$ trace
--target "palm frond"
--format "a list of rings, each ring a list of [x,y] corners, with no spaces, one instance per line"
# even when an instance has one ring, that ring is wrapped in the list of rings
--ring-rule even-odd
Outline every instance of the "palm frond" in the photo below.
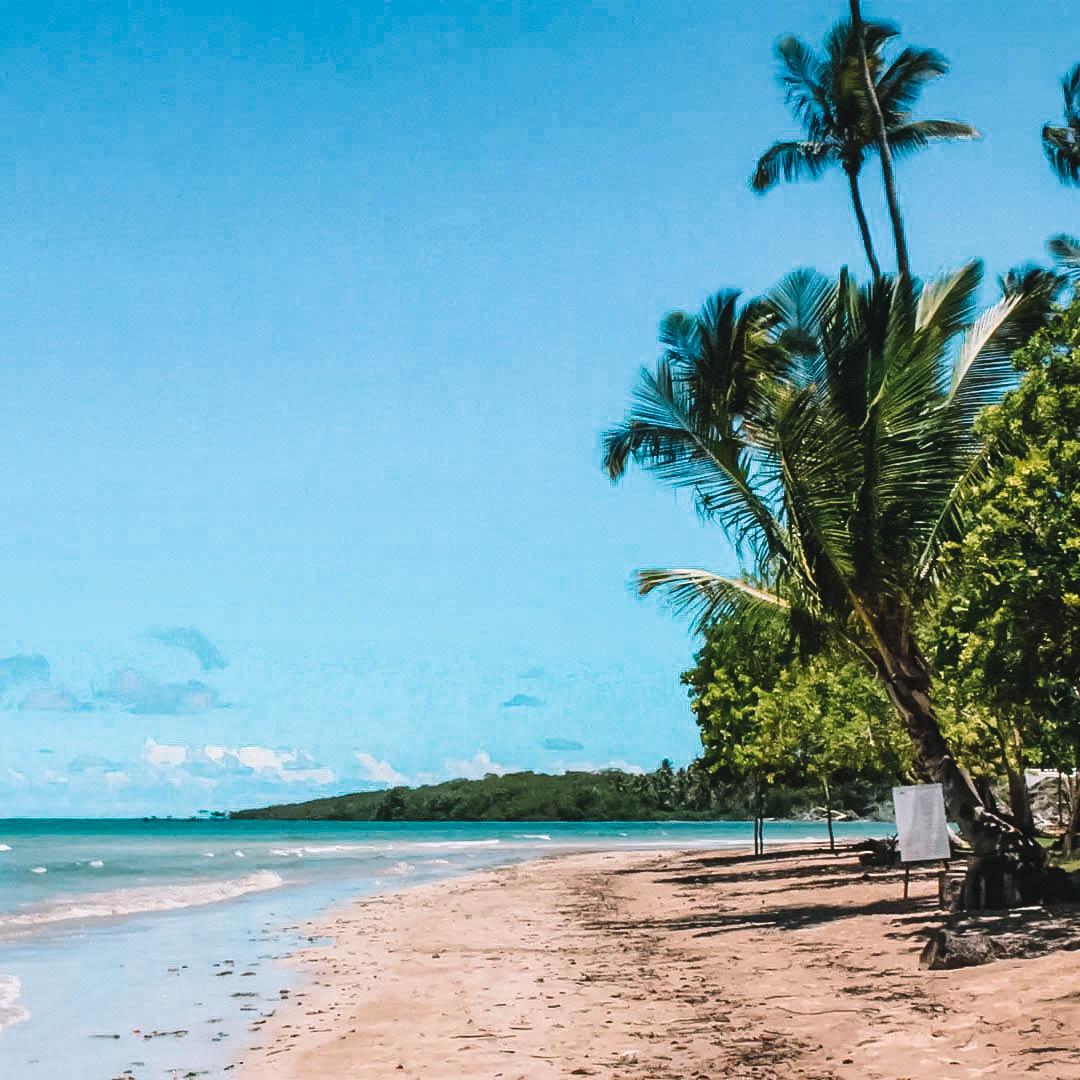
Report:
[[[881,109],[886,116],[909,113],[926,83],[947,73],[950,67],[945,57],[936,50],[907,47],[899,54],[876,82],[875,89]]]
[[[830,104],[822,83],[824,67],[812,48],[793,35],[785,35],[778,40],[774,49],[779,65],[777,78],[784,91],[785,103],[789,105],[796,118],[812,138],[829,127]]]
[[[791,544],[798,543],[803,573],[816,591],[827,591],[838,581],[849,581],[855,564],[850,525],[853,492],[856,488],[861,464],[860,447],[856,432],[822,389],[813,384],[786,396],[777,412],[773,430],[773,454],[778,462]]]
[[[915,596],[929,585],[939,584],[948,568],[942,563],[940,556],[946,544],[962,537],[965,525],[965,505],[989,474],[993,456],[989,448],[984,446],[973,450],[951,487],[927,533],[926,539],[915,563],[913,576]]]
[[[1053,170],[1064,184],[1080,184],[1080,127],[1080,121],[1076,127],[1059,127],[1051,125],[1045,125],[1042,130],[1042,141],[1044,152]]]
[[[835,73],[850,67],[858,51],[850,18],[845,17],[837,20],[826,34],[823,45],[823,49],[829,71]],[[896,24],[880,20],[862,19],[865,49],[872,66],[880,62],[880,55],[886,44],[900,33]]]
[[[751,549],[759,566],[784,551],[783,532],[756,483],[749,456],[731,427],[731,418],[720,416],[703,423],[686,381],[674,377],[670,364],[660,361],[655,372],[643,370],[626,421],[605,433],[603,465],[613,482],[622,477],[631,458],[675,487],[692,490],[701,516],[718,520],[738,550]]]
[[[1078,63],[1063,77],[1062,86],[1065,108],[1065,116],[1067,124],[1074,129],[1080,125],[1080,63]]]
[[[1048,240],[1047,249],[1059,264],[1064,274],[1072,281],[1080,280],[1080,239],[1064,234],[1060,234]]]
[[[809,269],[800,269],[788,274],[762,297],[761,303],[773,316],[773,329],[777,343],[786,350],[802,358],[817,354],[822,318],[834,299],[835,283],[823,274]],[[815,370],[806,381],[811,382],[818,376]]]
[[[981,139],[981,133],[971,125],[961,122],[937,120],[916,121],[890,128],[888,132],[889,147],[895,157],[903,157],[921,150],[934,141],[970,139]]]
[[[696,630],[701,630],[724,617],[750,621],[773,618],[778,610],[786,610],[790,607],[785,600],[775,594],[738,579],[727,577],[699,569],[656,569],[640,571],[638,575],[639,594],[645,596],[658,589],[665,593],[672,608],[678,613],[692,615]]]
[[[982,275],[982,263],[978,260],[971,260],[957,270],[941,274],[924,284],[918,301],[916,321],[917,328],[921,330],[934,326],[948,341],[971,322],[977,291]]]
[[[925,324],[919,327],[920,288],[908,279],[890,279],[869,289],[867,318],[871,328],[867,347],[868,389],[872,396],[859,432],[861,469],[850,527],[858,538],[858,591],[883,594],[901,588],[911,559],[910,547],[952,478],[943,446],[936,445],[927,427],[927,408],[940,397],[942,357],[948,343],[947,331],[924,310]],[[945,309],[939,307],[939,321]]]
[[[750,181],[751,189],[762,194],[777,184],[781,178],[789,182],[803,178],[817,179],[836,159],[836,149],[831,143],[802,140],[777,141],[760,157]]]
[[[944,405],[947,410],[955,410],[955,421],[969,429],[979,411],[987,405],[996,402],[1015,380],[1012,359],[1014,353],[1045,322],[1052,310],[1055,288],[1047,278],[1041,276],[1029,282],[1029,288],[1022,287],[1006,294],[977,318],[961,341],[953,369],[950,390]]]
[[[1003,296],[1035,294],[1041,292],[1054,297],[1065,283],[1065,275],[1033,262],[1029,262],[1012,268],[997,279]]]

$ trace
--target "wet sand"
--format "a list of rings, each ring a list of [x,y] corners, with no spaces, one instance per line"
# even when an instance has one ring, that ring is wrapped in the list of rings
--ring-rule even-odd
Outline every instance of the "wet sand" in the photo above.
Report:
[[[935,874],[913,872],[910,899],[903,902],[900,871],[861,871],[854,854],[798,853],[754,858],[675,852],[579,855],[541,860],[357,901],[309,929],[336,942],[294,957],[304,982],[293,991],[288,1007],[252,1025],[252,1042],[230,1075],[246,1080],[502,1078],[516,1080],[593,1076],[621,1080],[712,1080],[717,1077],[915,1080],[1032,1076],[1080,1079],[1080,954],[1068,951],[952,971],[922,971],[917,958],[932,929],[942,924]]]

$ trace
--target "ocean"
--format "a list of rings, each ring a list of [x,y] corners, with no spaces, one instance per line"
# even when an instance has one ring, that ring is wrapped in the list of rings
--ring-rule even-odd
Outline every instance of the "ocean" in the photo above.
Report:
[[[0,820],[0,1077],[12,1080],[99,1080],[229,1076],[227,1065],[257,1040],[257,1024],[299,991],[293,970],[280,962],[291,950],[314,941],[312,923],[323,911],[354,896],[390,891],[479,869],[563,852],[607,850],[718,849],[752,846],[752,825],[743,822],[575,823],[376,823],[132,820]],[[776,822],[766,824],[766,845],[822,841],[826,827],[820,823]],[[837,823],[838,841],[885,835],[892,826],[880,823]]]

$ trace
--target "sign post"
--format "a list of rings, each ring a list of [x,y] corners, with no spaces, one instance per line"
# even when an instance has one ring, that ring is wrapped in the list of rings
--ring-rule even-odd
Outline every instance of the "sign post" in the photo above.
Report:
[[[951,856],[943,791],[941,784],[925,784],[892,788],[901,862],[905,866],[904,899],[907,899],[911,864],[917,863],[943,861],[947,863]]]

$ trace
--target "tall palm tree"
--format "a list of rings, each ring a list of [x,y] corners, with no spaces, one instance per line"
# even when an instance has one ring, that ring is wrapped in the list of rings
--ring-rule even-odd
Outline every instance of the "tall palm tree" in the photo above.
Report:
[[[1064,98],[1065,126],[1044,125],[1042,132],[1043,148],[1052,168],[1063,183],[1080,185],[1080,62],[1063,77],[1062,86]]]
[[[872,127],[879,156],[887,204],[893,228],[898,274],[902,277],[910,277],[910,267],[906,241],[895,181],[891,149],[888,140],[888,127],[876,92],[865,41],[865,28],[862,18],[859,0],[849,0],[853,33],[857,48],[860,80],[872,121]]]
[[[826,35],[821,55],[792,35],[785,36],[775,45],[785,99],[805,131],[802,139],[777,141],[760,157],[750,183],[756,192],[766,192],[782,179],[816,178],[829,168],[838,165],[845,173],[864,249],[874,277],[881,276],[859,190],[859,175],[866,158],[877,151],[873,117],[859,73],[859,45],[850,20],[839,20]],[[884,53],[887,43],[899,34],[894,25],[868,20],[863,25],[867,61],[893,156],[910,154],[936,140],[977,138],[979,133],[969,124],[945,120],[912,121],[911,111],[924,85],[949,70],[946,59],[935,50],[906,48],[886,67]]]
[[[739,306],[737,292],[720,293],[698,316],[670,314],[660,330],[665,351],[655,371],[644,370],[626,420],[605,434],[604,467],[616,482],[632,462],[693,493],[700,514],[721,524],[741,557],[741,578],[688,569],[641,571],[640,592],[664,589],[677,608],[694,612],[700,628],[718,618],[750,618],[785,609],[798,636],[839,639],[873,666],[930,775],[944,787],[947,807],[981,855],[1011,847],[1036,863],[1040,855],[1012,826],[985,808],[944,740],[932,702],[931,671],[919,645],[920,616],[945,569],[943,546],[962,533],[962,502],[988,466],[988,452],[973,435],[973,418],[1011,382],[1013,351],[1045,320],[1058,279],[1033,273],[1012,280],[1000,301],[976,316],[975,302],[982,266],[975,262],[924,284],[905,277],[883,277],[860,289],[845,271],[836,282],[805,270],[790,276],[767,295]]]

